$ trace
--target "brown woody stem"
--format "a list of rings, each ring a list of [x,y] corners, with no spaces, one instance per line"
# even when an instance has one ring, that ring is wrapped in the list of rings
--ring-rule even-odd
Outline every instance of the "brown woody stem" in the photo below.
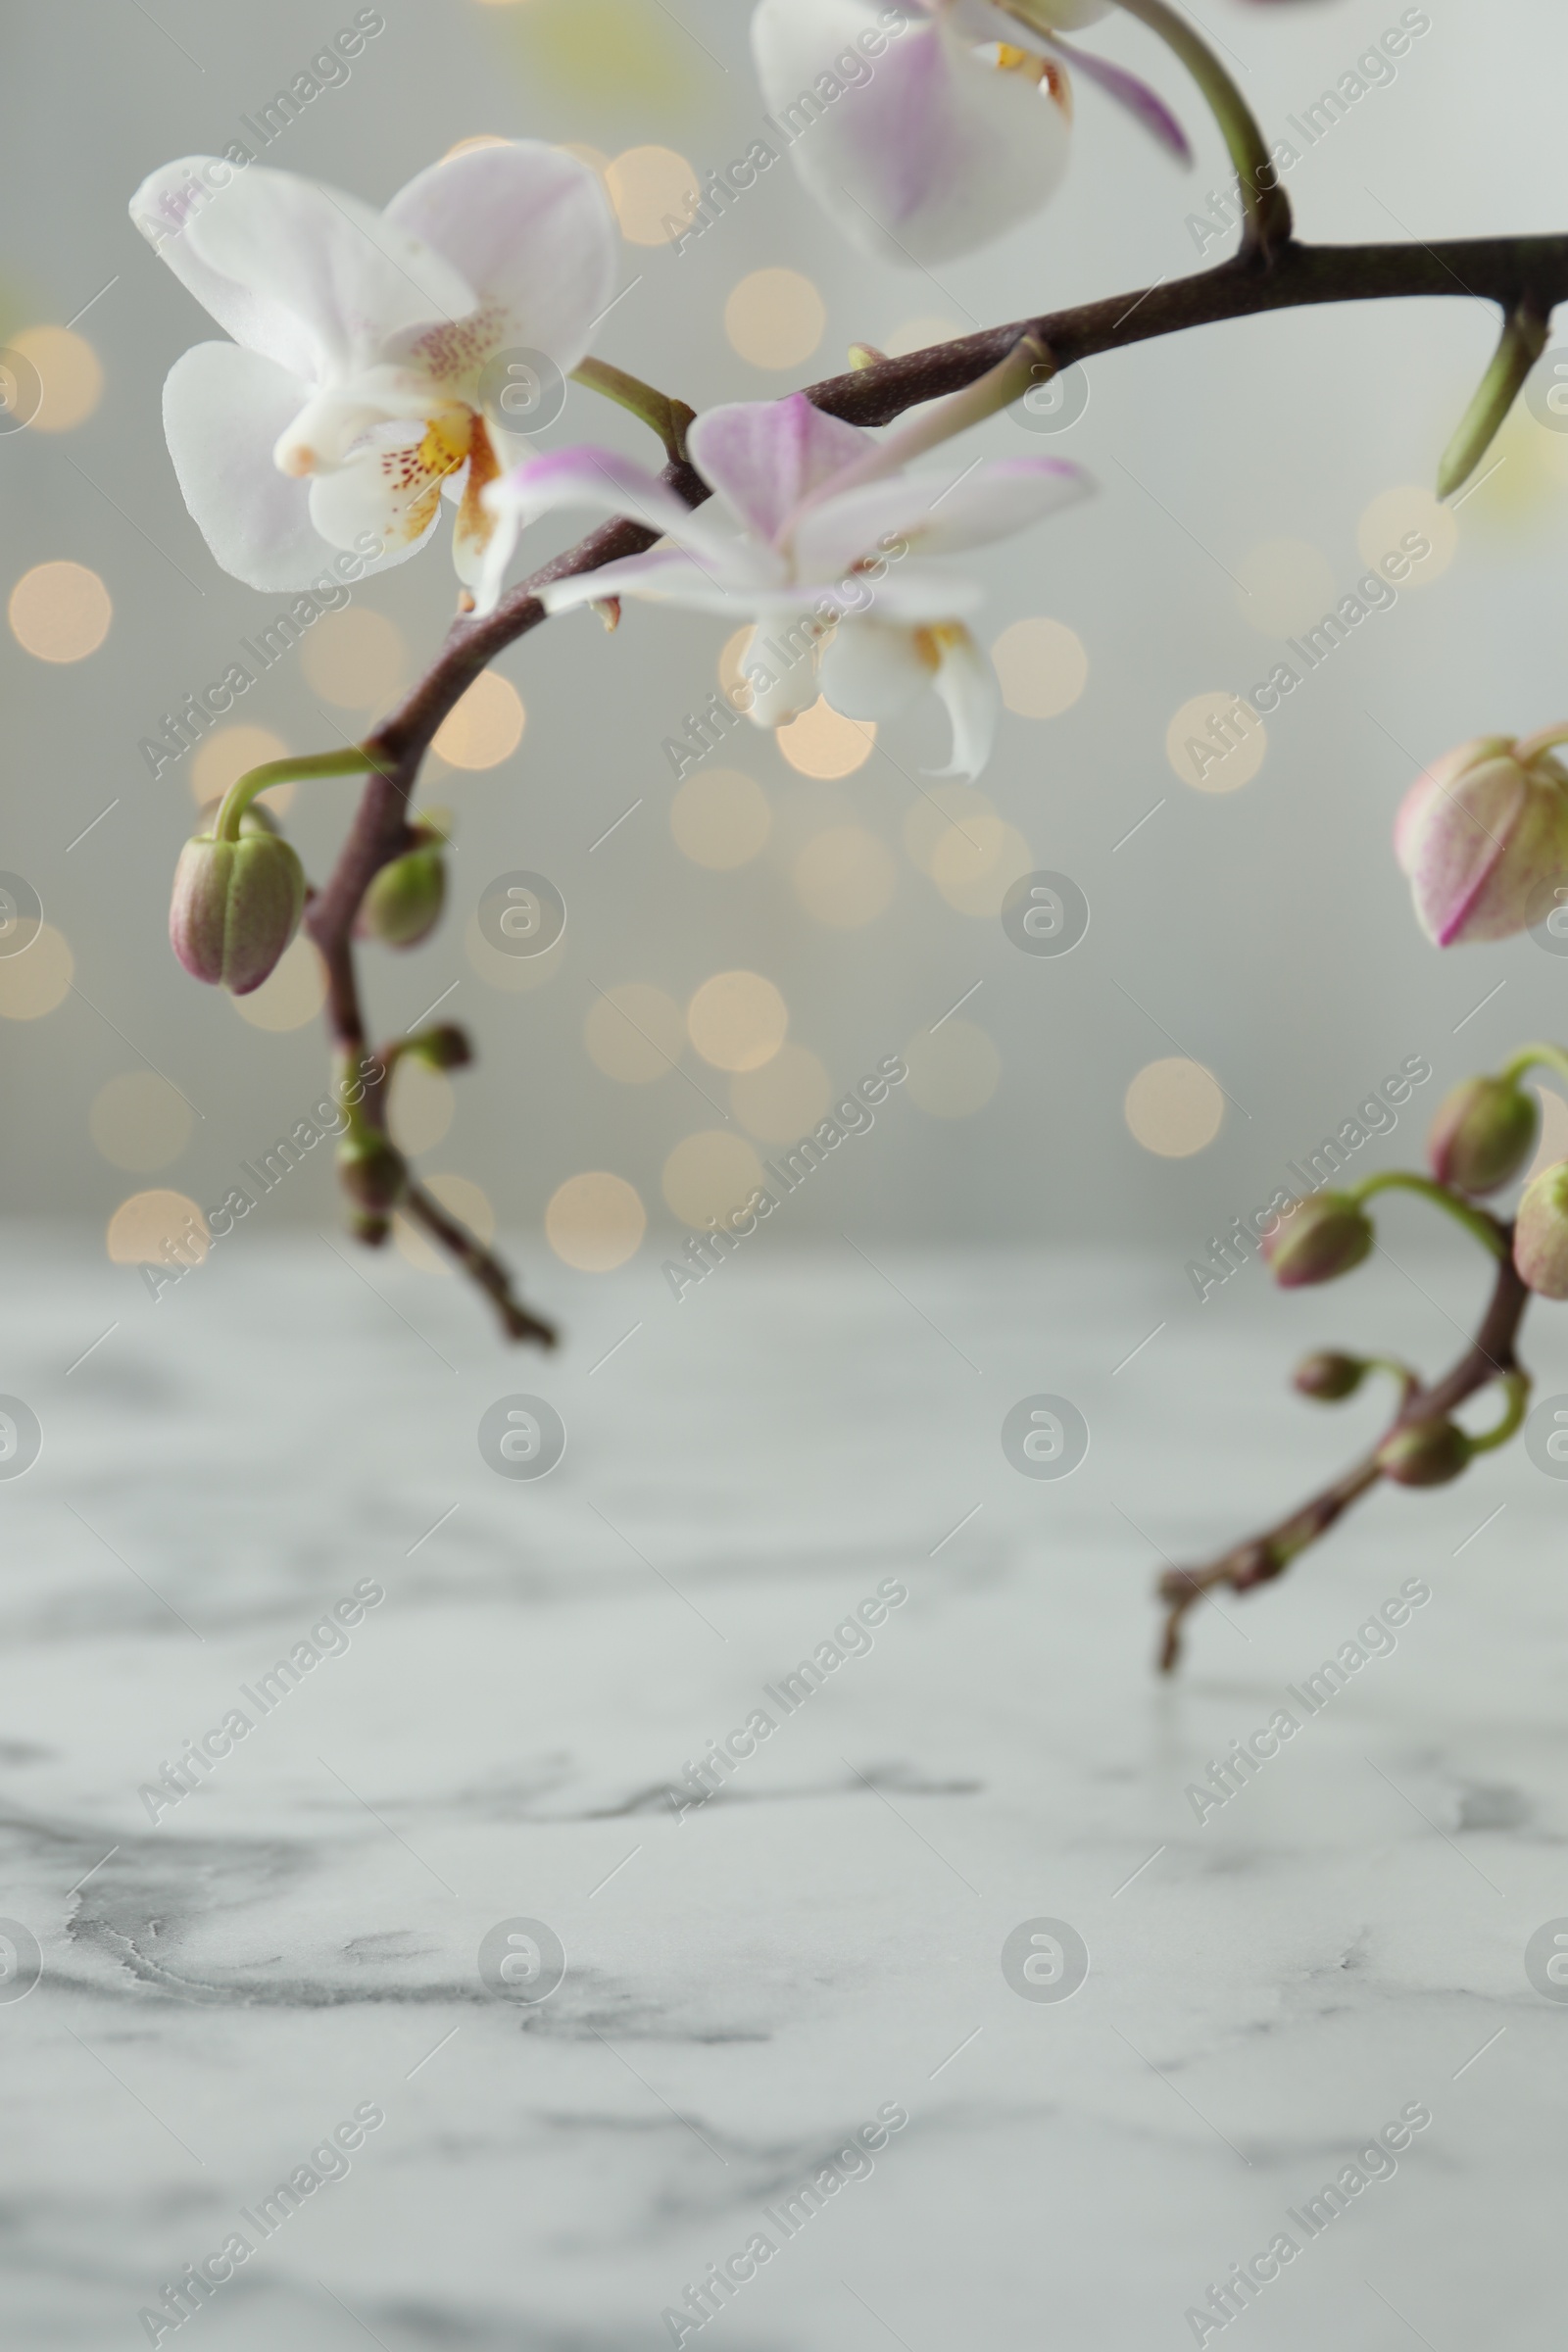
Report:
[[[808,386],[806,396],[825,412],[865,427],[884,425],[917,404],[960,391],[1005,360],[1025,337],[1042,346],[1058,371],[1090,356],[1195,327],[1285,309],[1333,303],[1460,295],[1497,303],[1507,315],[1523,304],[1544,318],[1568,293],[1568,235],[1413,243],[1311,247],[1286,238],[1262,254],[1253,246],[1212,269],[1134,293],[1021,319]],[[323,956],[329,976],[328,1019],[334,1042],[345,1052],[364,1053],[365,1038],[352,947],[353,925],[366,891],[378,868],[413,845],[407,812],[424,752],[461,696],[500,652],[546,619],[537,592],[547,584],[647,550],[657,534],[629,520],[615,518],[512,589],[489,616],[460,615],[428,671],[362,748],[377,760],[331,876],[307,909],[306,929]],[[496,1298],[478,1263],[497,1265],[457,1223],[439,1212],[444,1232],[422,1220]],[[662,478],[694,508],[710,497],[708,486],[686,462],[672,458]],[[668,402],[676,447],[684,405]],[[531,1337],[546,1329],[524,1314]],[[472,1263],[449,1232],[478,1255]]]
[[[1275,1526],[1248,1539],[1202,1568],[1170,1570],[1157,1581],[1156,1592],[1167,1608],[1158,1660],[1161,1672],[1171,1673],[1179,1659],[1183,1622],[1189,1610],[1213,1588],[1224,1586],[1241,1594],[1279,1576],[1298,1554],[1329,1531],[1348,1508],[1383,1479],[1377,1453],[1395,1431],[1412,1424],[1448,1418],[1459,1404],[1489,1385],[1517,1372],[1516,1339],[1531,1294],[1514,1268],[1511,1226],[1494,1221],[1504,1245],[1491,1299],[1475,1339],[1449,1371],[1430,1388],[1412,1385],[1395,1417],[1371,1450],[1337,1479]]]

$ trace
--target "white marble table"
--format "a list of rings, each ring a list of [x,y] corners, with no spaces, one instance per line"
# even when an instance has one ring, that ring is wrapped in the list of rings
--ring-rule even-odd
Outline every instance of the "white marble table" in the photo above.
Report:
[[[772,2352],[1179,2346],[1197,2340],[1187,2314],[1409,2105],[1433,2120],[1220,2334],[1265,2348],[1522,2352],[1557,2340],[1568,2014],[1526,1979],[1527,1938],[1568,1907],[1566,1487],[1512,1450],[1440,1495],[1385,1495],[1269,1594],[1202,1614],[1181,1681],[1152,1680],[1151,1567],[1236,1535],[1331,1466],[1367,1412],[1317,1413],[1283,1393],[1293,1350],[1364,1333],[1441,1358],[1474,1283],[1457,1258],[1313,1301],[1276,1301],[1254,1274],[1200,1311],[1172,1264],[898,1254],[751,1255],[675,1306],[649,1260],[603,1284],[554,1271],[535,1287],[574,1327],[561,1357],[508,1355],[459,1286],[361,1258],[370,1289],[310,1236],[230,1250],[158,1305],[83,1243],[12,1230],[2,1245],[7,1321],[0,1388],[31,1402],[45,1431],[37,1466],[1,1487],[5,1848],[0,1912],[37,1937],[42,1980],[0,2013],[5,2091],[4,2343],[97,2352],[150,2340],[137,2314],[239,2230],[255,2250],[167,2343],[397,2352],[632,2352],[674,2340],[662,2312],[762,2231],[777,2249],[687,2341]],[[1183,1790],[1409,1578],[1433,1599],[1239,1796],[1199,1823]],[[677,1815],[669,1788],[887,1579],[909,1595],[704,1806]],[[156,1824],[138,1792],[366,1579],[385,1595]],[[1003,1413],[1038,1390],[1071,1396],[1093,1431],[1088,1461],[1059,1484],[1016,1476],[998,1444]],[[474,1441],[484,1408],[514,1390],[547,1396],[570,1432],[564,1461],[538,1483],[495,1477]],[[1039,1917],[1069,1922],[1090,1951],[1088,1982],[1062,2002],[1020,1998],[1000,1966],[1007,1935]],[[537,2005],[482,1981],[480,1939],[514,1918],[546,1922],[566,1951],[565,1979]],[[881,2111],[907,2117],[786,2235],[775,2217]],[[263,2237],[256,2209],[344,2124],[360,2144]],[[1568,1390],[1568,1344],[1544,1328],[1534,1347],[1549,1385]]]

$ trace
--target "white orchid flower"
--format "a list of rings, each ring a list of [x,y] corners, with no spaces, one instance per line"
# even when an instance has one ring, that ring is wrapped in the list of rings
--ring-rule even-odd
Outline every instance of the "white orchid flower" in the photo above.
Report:
[[[185,502],[220,566],[255,588],[305,588],[337,552],[376,546],[367,571],[405,561],[436,528],[443,490],[460,503],[453,553],[461,579],[476,581],[490,525],[479,493],[522,449],[479,379],[497,354],[523,350],[546,357],[564,377],[585,356],[590,329],[612,297],[619,247],[595,174],[573,156],[528,141],[463,153],[420,173],[379,214],[354,197],[288,173],[199,157],[168,165],[145,181],[130,204],[133,221],[233,341],[199,344],[177,360],[165,385],[165,430]]]
[[[662,533],[662,544],[644,554],[547,585],[539,594],[548,612],[630,596],[758,623],[743,668],[752,685],[751,717],[767,728],[782,726],[823,695],[841,714],[859,720],[893,719],[932,685],[948,709],[954,736],[950,774],[978,774],[990,754],[999,701],[995,675],[962,619],[980,600],[979,589],[923,560],[1010,536],[1085,494],[1089,483],[1077,466],[1043,456],[973,463],[963,473],[912,475],[885,466],[876,436],[818,411],[802,393],[781,400],[717,407],[699,416],[687,435],[690,458],[741,532],[738,537],[706,509],[694,512],[652,471],[608,450],[578,446],[540,456],[489,487],[483,498],[496,520],[479,596],[480,612],[492,610],[521,525],[552,509],[581,506],[634,518]]]
[[[896,262],[932,264],[969,253],[1039,210],[1054,191],[1066,169],[1073,97],[1060,58],[1105,88],[1184,161],[1191,156],[1185,135],[1162,102],[1136,77],[1054,37],[1106,15],[1109,0],[1028,0],[1029,23],[989,0],[910,0],[891,9],[874,0],[760,0],[751,24],[754,55],[764,96],[804,183],[861,251]]]

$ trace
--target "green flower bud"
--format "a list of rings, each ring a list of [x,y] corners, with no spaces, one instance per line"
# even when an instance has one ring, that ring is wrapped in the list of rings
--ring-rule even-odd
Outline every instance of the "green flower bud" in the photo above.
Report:
[[[301,862],[290,844],[264,828],[229,843],[204,832],[187,842],[176,866],[170,919],[170,937],[178,959],[194,977],[240,995],[253,991],[270,975],[295,935],[303,911],[306,884]]]
[[[438,1071],[468,1066],[473,1060],[472,1046],[466,1031],[454,1023],[439,1024],[405,1041],[403,1051]]]
[[[380,1248],[386,1243],[391,1231],[390,1220],[385,1216],[366,1211],[358,1211],[349,1219],[349,1229],[354,1239],[370,1248]]]
[[[364,1127],[352,1130],[337,1148],[338,1176],[349,1197],[375,1221],[397,1204],[405,1189],[407,1170],[402,1156],[379,1131]]]
[[[445,864],[439,849],[430,846],[419,846],[379,868],[365,894],[356,926],[359,936],[398,948],[411,948],[429,934],[441,916],[445,893]]]
[[[1429,1487],[1449,1483],[1463,1472],[1471,1459],[1472,1446],[1464,1431],[1451,1420],[1438,1419],[1408,1425],[1394,1432],[1378,1450],[1376,1459],[1385,1476],[1400,1484],[1412,1487]]]
[[[1470,1195],[1484,1195],[1506,1185],[1527,1164],[1535,1145],[1540,1118],[1538,1100],[1509,1079],[1478,1076],[1453,1089],[1439,1105],[1427,1137],[1428,1162],[1437,1181]]]
[[[1527,1189],[1520,1206],[1514,1236],[1514,1261],[1520,1276],[1532,1291],[1554,1299],[1568,1298],[1568,1160],[1545,1169]]]
[[[1359,1205],[1346,1194],[1326,1190],[1298,1201],[1261,1246],[1276,1282],[1283,1287],[1299,1287],[1327,1281],[1350,1271],[1368,1255],[1373,1244],[1373,1226]]]
[[[1292,1380],[1298,1393],[1322,1401],[1340,1401],[1353,1395],[1361,1384],[1368,1367],[1365,1361],[1342,1352],[1323,1350],[1306,1355],[1297,1367]]]

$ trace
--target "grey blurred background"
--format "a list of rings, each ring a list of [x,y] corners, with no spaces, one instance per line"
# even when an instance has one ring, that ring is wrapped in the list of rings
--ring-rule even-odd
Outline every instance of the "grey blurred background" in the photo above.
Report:
[[[1092,364],[1088,412],[1054,440],[995,419],[974,449],[1070,453],[1097,477],[1091,504],[965,565],[986,579],[985,642],[1022,616],[1061,623],[1086,649],[1087,685],[1059,716],[1007,715],[983,793],[1037,865],[1072,875],[1093,908],[1088,938],[1059,960],[1019,955],[978,885],[967,912],[918,863],[918,777],[946,756],[935,705],[899,724],[856,773],[813,782],[748,727],[711,760],[752,776],[772,808],[768,842],[734,870],[706,869],[676,843],[663,740],[714,688],[721,623],[632,607],[613,641],[585,613],[525,639],[498,664],[527,708],[521,746],[496,767],[433,771],[425,791],[460,819],[448,920],[421,952],[363,956],[374,1031],[392,1036],[437,999],[475,1035],[480,1066],[405,1107],[412,1130],[439,1135],[423,1164],[478,1186],[502,1226],[537,1226],[556,1188],[585,1170],[620,1175],[665,1228],[664,1168],[686,1137],[748,1124],[724,1075],[691,1051],[650,1084],[607,1075],[584,1042],[599,992],[640,982],[681,1009],[707,977],[739,966],[771,979],[834,1091],[911,1046],[917,1077],[791,1210],[792,1238],[855,1227],[900,1240],[1141,1238],[1184,1259],[1410,1054],[1434,1064],[1399,1143],[1445,1085],[1528,1035],[1559,1031],[1564,967],[1526,941],[1440,956],[1418,934],[1389,842],[1396,799],[1421,760],[1475,731],[1534,729],[1562,715],[1568,442],[1520,413],[1454,520],[1454,542],[1269,719],[1267,757],[1243,790],[1196,792],[1166,759],[1171,715],[1192,697],[1263,679],[1286,630],[1312,619],[1365,568],[1357,532],[1375,499],[1423,486],[1493,348],[1494,314],[1459,299],[1290,314],[1148,344]],[[180,502],[159,421],[163,377],[181,350],[217,331],[128,225],[125,199],[155,165],[224,145],[355,12],[299,0],[210,10],[192,0],[14,12],[3,109],[4,339],[74,321],[102,368],[101,393],[79,423],[0,435],[4,594],[37,564],[68,560],[98,573],[114,606],[108,636],[85,660],[52,663],[0,630],[6,820],[0,864],[28,878],[71,953],[73,985],[41,1018],[5,1017],[4,1208],[76,1218],[92,1248],[126,1196],[157,1187],[208,1202],[318,1096],[325,1069],[319,1025],[260,1029],[176,968],[164,935],[170,872],[193,817],[192,754],[152,780],[136,746],[282,605],[220,574]],[[1198,266],[1190,216],[1223,179],[1220,145],[1173,63],[1129,23],[1089,37],[1147,71],[1191,124],[1200,161],[1185,177],[1083,88],[1071,179],[1049,211],[974,260],[928,274],[861,260],[781,166],[685,253],[627,241],[621,299],[595,347],[695,404],[768,396],[840,369],[852,340],[898,346],[1144,284]],[[266,157],[380,202],[458,140],[485,133],[581,142],[611,158],[657,143],[707,169],[743,150],[762,114],[740,0],[385,0],[385,28]],[[1302,234],[1347,240],[1561,229],[1559,124],[1568,26],[1547,0],[1437,0],[1430,29],[1288,175]],[[1400,17],[1396,0],[1277,9],[1209,0],[1202,14],[1272,137]],[[322,634],[264,677],[233,715],[303,752],[363,731],[348,654]],[[469,952],[470,917],[487,883],[516,867],[550,875],[570,908],[564,945],[518,990]],[[726,301],[749,272],[779,267],[808,277],[826,308],[818,348],[795,365],[755,366],[725,336]],[[1134,1137],[1123,1102],[1140,1070],[1179,1056],[1214,1073],[1224,1116],[1207,1146],[1175,1157]],[[447,535],[354,600],[396,625],[410,677],[437,647],[455,599]],[[887,904],[867,921],[826,922],[799,860],[818,835],[850,827],[851,896]],[[288,823],[314,875],[325,871],[357,788],[302,786]],[[640,427],[577,389],[550,440],[597,437],[649,456]],[[310,1163],[279,1197],[278,1219],[323,1221],[331,1171]],[[68,392],[86,361],[37,337]]]

